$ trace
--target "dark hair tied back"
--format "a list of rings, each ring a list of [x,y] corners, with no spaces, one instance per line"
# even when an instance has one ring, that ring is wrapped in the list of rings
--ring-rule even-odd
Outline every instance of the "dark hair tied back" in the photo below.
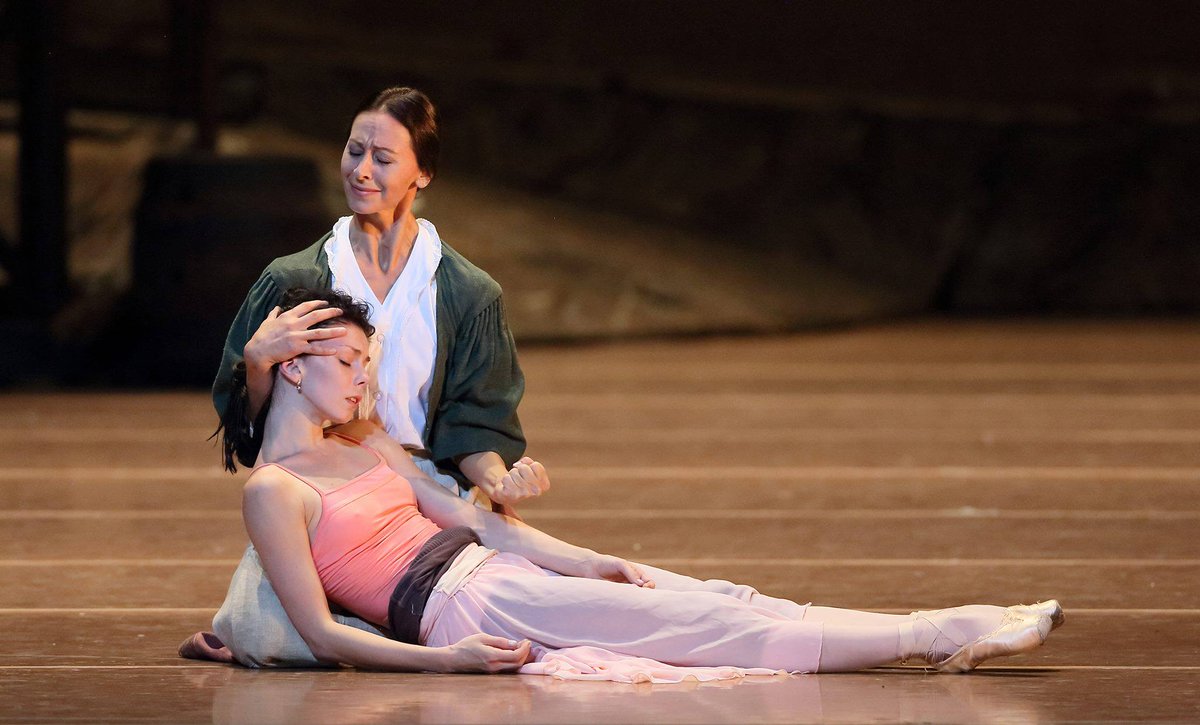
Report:
[[[220,435],[224,469],[232,473],[237,471],[237,463],[247,467],[254,466],[263,441],[263,434],[271,400],[266,400],[253,424],[250,420],[250,407],[245,365],[244,361],[234,366],[232,392],[213,437]],[[340,291],[323,289],[291,288],[284,293],[279,303],[280,311],[285,312],[305,302],[316,300],[324,301],[328,307],[341,309],[342,315],[318,323],[312,327],[324,327],[349,323],[358,326],[369,338],[376,331],[369,321],[369,307]]]
[[[397,86],[385,89],[364,99],[351,118],[351,122],[361,114],[368,112],[386,112],[409,132],[413,150],[419,169],[432,179],[436,176],[440,144],[437,113],[435,106],[425,94],[414,88]]]

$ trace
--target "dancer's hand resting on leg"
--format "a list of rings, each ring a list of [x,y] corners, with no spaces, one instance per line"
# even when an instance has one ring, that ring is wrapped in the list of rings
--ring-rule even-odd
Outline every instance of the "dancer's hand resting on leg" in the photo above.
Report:
[[[531,643],[526,639],[519,642],[501,637],[485,634],[477,634],[466,637],[448,648],[450,652],[450,672],[474,672],[493,673],[516,670],[530,660]]]

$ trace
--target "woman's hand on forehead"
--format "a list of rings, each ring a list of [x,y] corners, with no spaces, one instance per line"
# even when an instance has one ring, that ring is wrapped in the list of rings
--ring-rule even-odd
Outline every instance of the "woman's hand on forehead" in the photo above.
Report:
[[[342,315],[342,309],[329,306],[322,300],[309,300],[283,312],[277,305],[266,317],[246,345],[244,354],[248,364],[266,367],[292,359],[302,354],[317,355],[331,355],[336,353],[341,345],[325,342],[344,336],[347,330],[345,326],[312,327]]]

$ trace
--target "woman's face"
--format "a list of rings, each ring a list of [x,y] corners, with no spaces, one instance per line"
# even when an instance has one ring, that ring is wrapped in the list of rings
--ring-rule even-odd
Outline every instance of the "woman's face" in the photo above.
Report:
[[[303,394],[324,418],[335,423],[343,423],[353,419],[359,404],[366,392],[367,381],[368,341],[364,332],[354,324],[346,324],[346,335],[329,340],[338,344],[333,355],[305,355],[301,360],[301,378]]]
[[[410,203],[418,188],[423,188],[429,180],[418,167],[408,130],[386,112],[365,112],[355,118],[342,156],[341,167],[344,193],[349,207],[356,214],[376,214],[393,215],[406,198]]]

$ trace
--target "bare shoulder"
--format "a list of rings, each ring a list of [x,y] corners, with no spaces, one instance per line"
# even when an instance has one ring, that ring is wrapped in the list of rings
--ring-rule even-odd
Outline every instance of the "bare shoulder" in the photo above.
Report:
[[[312,506],[306,502],[302,484],[284,470],[275,466],[265,466],[255,470],[243,486],[242,507],[243,522],[252,541],[262,554],[262,546],[280,536],[289,536],[291,532],[305,532],[306,526],[314,512]]]
[[[243,486],[243,497],[246,502],[261,501],[267,501],[276,502],[283,498],[293,497],[299,500],[293,477],[281,468],[271,465],[259,467],[252,473]]]

